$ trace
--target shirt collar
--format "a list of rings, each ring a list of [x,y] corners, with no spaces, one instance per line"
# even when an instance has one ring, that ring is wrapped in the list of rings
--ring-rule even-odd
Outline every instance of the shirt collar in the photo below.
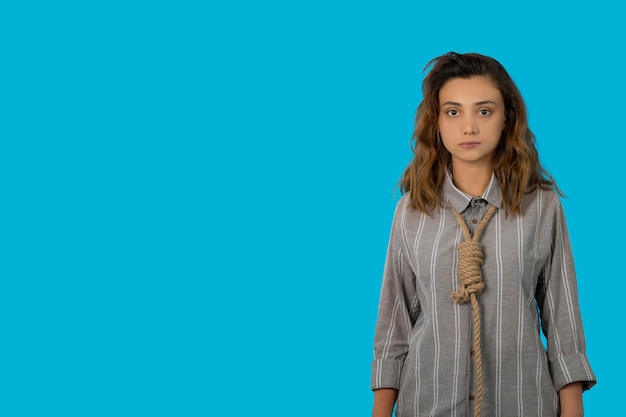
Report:
[[[446,171],[446,179],[444,182],[443,190],[445,199],[449,201],[456,208],[459,213],[463,212],[468,206],[473,199],[471,196],[460,190],[454,185],[451,174]],[[483,198],[491,205],[501,208],[502,200],[502,195],[500,185],[494,173],[492,175],[490,182],[482,196],[476,198]]]

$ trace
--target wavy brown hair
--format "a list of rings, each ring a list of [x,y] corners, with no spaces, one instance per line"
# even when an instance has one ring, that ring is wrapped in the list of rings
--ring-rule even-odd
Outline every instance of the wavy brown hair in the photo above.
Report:
[[[553,190],[563,195],[550,174],[541,166],[535,143],[535,137],[529,128],[526,107],[518,88],[503,66],[493,58],[474,53],[461,54],[450,52],[429,61],[424,70],[432,66],[422,83],[423,100],[418,106],[415,122],[415,127],[411,142],[414,157],[405,170],[399,185],[402,193],[409,193],[410,206],[427,214],[438,206],[443,206],[441,191],[447,170],[451,168],[451,156],[441,141],[438,127],[439,107],[439,93],[443,85],[452,78],[469,78],[473,76],[487,76],[494,82],[503,96],[506,116],[504,128],[498,145],[494,151],[494,173],[501,186],[503,197],[503,205],[507,214],[511,212],[519,214],[523,195],[539,187]]]

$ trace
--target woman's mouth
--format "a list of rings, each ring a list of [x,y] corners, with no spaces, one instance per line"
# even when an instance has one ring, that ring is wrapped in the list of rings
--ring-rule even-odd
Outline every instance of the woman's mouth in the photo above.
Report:
[[[471,141],[466,141],[468,142],[463,142],[459,145],[462,147],[466,149],[471,149],[477,147],[480,143],[481,142]]]

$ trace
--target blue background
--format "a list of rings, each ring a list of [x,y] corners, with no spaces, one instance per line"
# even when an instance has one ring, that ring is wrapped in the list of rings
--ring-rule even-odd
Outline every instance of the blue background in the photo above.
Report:
[[[213,2],[28,2],[0,7],[1,70],[0,179],[2,198],[0,273],[0,413],[4,416],[265,416],[369,415],[371,407],[369,376],[379,288],[393,208],[400,194],[393,189],[411,156],[409,145],[415,110],[421,98],[422,67],[432,58],[449,51],[487,53],[505,65],[524,95],[543,162],[568,196],[565,204],[579,275],[579,288],[590,358],[600,383],[585,395],[586,416],[595,417],[622,410],[623,334],[620,305],[623,276],[621,245],[625,230],[620,211],[625,201],[621,189],[624,118],[621,103],[626,92],[622,62],[625,29],[617,1],[572,2],[373,2],[323,1]]]

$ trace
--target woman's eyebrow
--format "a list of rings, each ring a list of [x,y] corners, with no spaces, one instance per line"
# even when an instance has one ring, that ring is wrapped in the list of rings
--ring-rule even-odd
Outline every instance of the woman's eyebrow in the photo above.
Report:
[[[482,100],[484,101],[480,101],[473,104],[478,106],[488,104],[492,105],[496,105],[496,102],[491,100]],[[461,103],[451,101],[447,101],[442,104],[442,106],[450,105],[448,106],[461,106]]]

